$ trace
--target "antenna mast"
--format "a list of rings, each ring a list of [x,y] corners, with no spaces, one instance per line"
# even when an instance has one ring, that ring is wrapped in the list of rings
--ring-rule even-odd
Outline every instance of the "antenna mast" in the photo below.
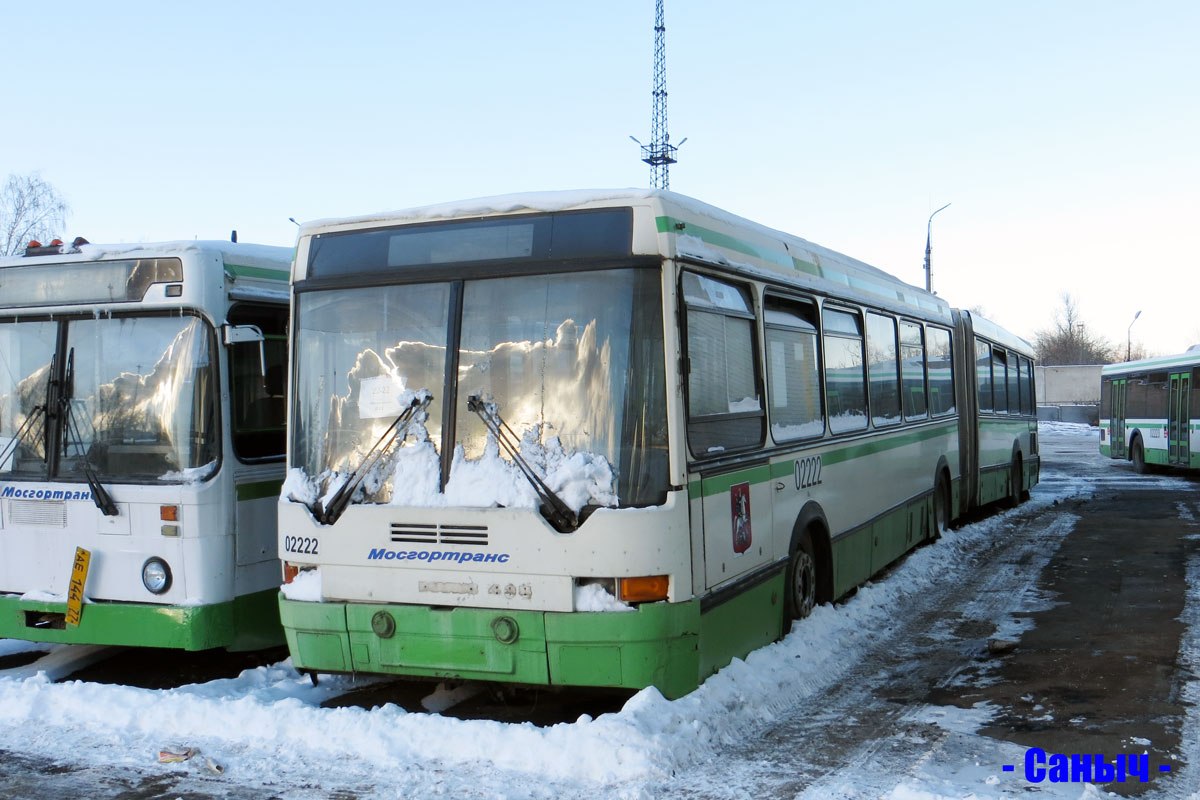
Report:
[[[667,104],[665,50],[664,0],[656,0],[655,37],[655,45],[653,75],[653,87],[652,136],[650,144],[641,146],[643,161],[651,166],[651,188],[669,189],[669,166],[677,161],[676,155],[678,148],[670,143],[667,125]]]

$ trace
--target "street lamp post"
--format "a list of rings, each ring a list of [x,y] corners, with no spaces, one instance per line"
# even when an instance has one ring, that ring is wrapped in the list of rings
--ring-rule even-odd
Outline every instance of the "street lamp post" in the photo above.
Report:
[[[1131,330],[1133,325],[1137,320],[1142,312],[1139,309],[1136,313],[1127,330],[1127,355],[1126,360],[1127,362],[1131,360]]]
[[[927,223],[927,237],[924,266],[926,280],[925,283],[925,288],[927,292],[932,292],[931,285],[931,231],[932,219],[938,213],[948,207],[950,203],[947,204],[938,209],[931,214]]]

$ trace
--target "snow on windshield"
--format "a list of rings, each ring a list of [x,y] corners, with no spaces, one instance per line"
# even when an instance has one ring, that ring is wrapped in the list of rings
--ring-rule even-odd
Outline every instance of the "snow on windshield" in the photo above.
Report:
[[[383,459],[362,481],[368,495],[389,482],[393,490],[388,505],[430,507],[480,507],[537,508],[540,502],[536,493],[517,465],[501,456],[495,437],[488,436],[483,453],[476,459],[467,458],[461,445],[456,446],[449,481],[442,492],[439,486],[440,456],[420,425],[415,425],[411,437],[390,459]],[[577,514],[586,505],[614,507],[618,504],[612,467],[604,456],[578,451],[569,451],[555,435],[541,442],[541,426],[534,425],[521,438],[520,454],[532,470]],[[281,492],[283,499],[311,506],[319,498],[324,504],[349,477],[347,473],[323,473],[315,478],[310,477],[300,468],[291,468]]]

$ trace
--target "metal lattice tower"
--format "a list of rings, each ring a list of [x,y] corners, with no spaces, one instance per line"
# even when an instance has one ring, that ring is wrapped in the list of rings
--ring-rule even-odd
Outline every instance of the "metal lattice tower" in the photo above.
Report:
[[[670,143],[667,122],[667,106],[665,44],[664,0],[656,0],[655,39],[653,78],[653,94],[652,129],[651,144],[641,146],[644,162],[651,166],[651,188],[669,189],[669,166],[677,161],[676,155],[678,148]]]

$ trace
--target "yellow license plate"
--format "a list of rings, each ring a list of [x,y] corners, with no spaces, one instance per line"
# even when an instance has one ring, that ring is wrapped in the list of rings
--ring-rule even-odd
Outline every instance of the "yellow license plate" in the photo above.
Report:
[[[65,621],[68,626],[74,627],[80,624],[83,605],[84,589],[90,564],[90,551],[77,546],[75,553],[67,599],[67,608]]]

